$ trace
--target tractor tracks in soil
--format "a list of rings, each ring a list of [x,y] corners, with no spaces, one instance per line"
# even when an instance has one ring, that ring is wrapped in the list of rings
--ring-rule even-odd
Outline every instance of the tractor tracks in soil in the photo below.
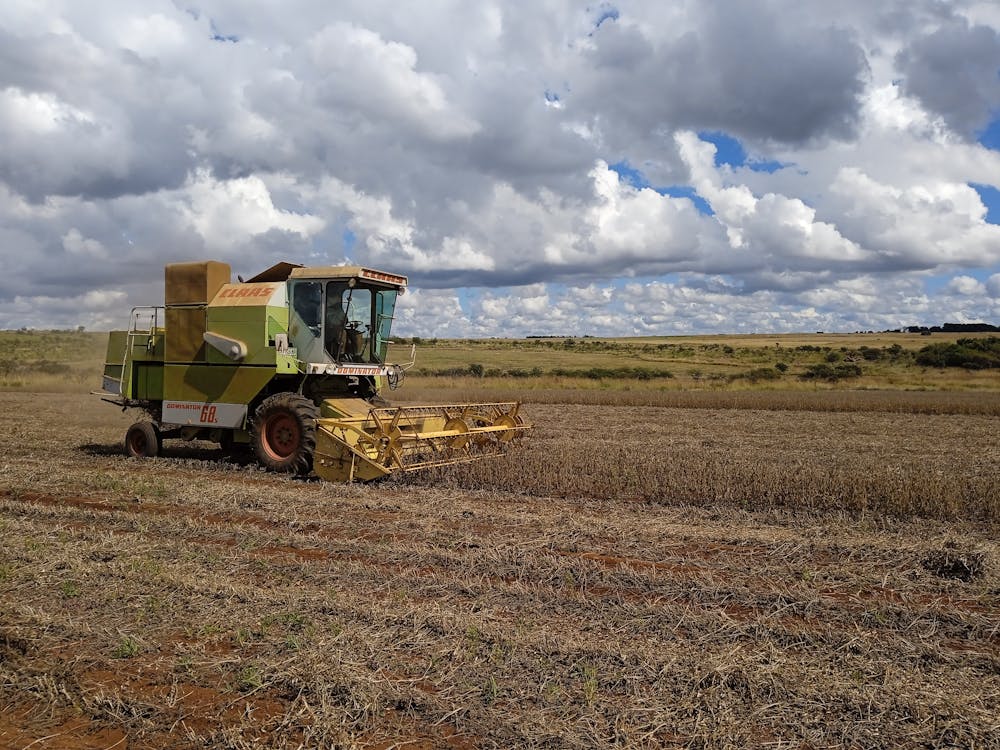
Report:
[[[426,579],[455,586],[459,597],[475,599],[486,586],[516,594],[527,586],[541,587],[555,598],[599,599],[650,606],[698,607],[743,622],[774,616],[796,630],[820,625],[826,612],[860,615],[880,607],[915,613],[968,614],[988,618],[1000,615],[997,596],[989,600],[950,593],[913,591],[855,580],[850,586],[798,587],[758,571],[764,561],[774,558],[785,543],[667,542],[661,545],[662,559],[645,559],[616,553],[612,539],[595,549],[562,549],[552,544],[532,548],[523,558],[532,558],[530,569],[498,575],[469,564],[465,556],[441,549],[442,529],[431,526],[404,532],[387,525],[399,521],[398,512],[355,507],[336,525],[314,521],[290,522],[259,513],[234,511],[212,512],[177,504],[0,490],[0,498],[14,505],[52,509],[64,524],[80,532],[99,529],[102,517],[120,533],[139,533],[153,540],[165,531],[122,528],[123,519],[146,516],[168,520],[171,534],[181,533],[184,544],[221,548],[232,554],[267,559],[278,564],[335,566],[353,563],[405,581]],[[500,524],[481,521],[467,525],[453,549],[472,552],[487,546]],[[809,548],[811,567],[816,570],[836,565],[837,556],[819,545]],[[552,575],[546,560],[569,560],[561,578]],[[411,553],[407,559],[395,559],[385,551],[404,544]],[[1000,647],[1000,635],[994,634],[984,643],[988,650]],[[262,532],[260,537],[247,537],[247,528]],[[445,531],[457,524],[444,518]],[[214,534],[201,533],[204,528],[214,529]]]
[[[787,655],[816,653],[834,665],[837,651],[864,653],[878,643],[902,670],[926,653],[937,670],[957,665],[987,673],[1000,663],[997,597],[918,577],[918,557],[893,550],[890,540],[858,548],[846,534],[819,541],[813,530],[760,525],[735,531],[725,520],[663,514],[627,535],[622,532],[643,509],[627,510],[611,525],[602,506],[522,497],[495,503],[454,493],[400,487],[370,492],[315,490],[330,506],[315,507],[315,496],[299,497],[287,506],[281,497],[255,510],[73,493],[28,492],[0,489],[0,524],[20,525],[29,541],[62,545],[69,560],[80,551],[87,558],[68,567],[92,585],[112,585],[129,564],[151,565],[122,584],[133,599],[163,586],[181,600],[230,602],[236,621],[217,632],[212,621],[194,619],[188,631],[165,625],[145,636],[146,650],[126,662],[111,661],[82,627],[85,602],[69,598],[52,610],[50,577],[23,603],[22,620],[50,609],[44,654],[12,655],[10,665],[36,661],[41,672],[89,708],[83,715],[22,694],[0,720],[0,739],[19,747],[52,733],[48,748],[185,747],[218,735],[218,726],[243,739],[310,731],[318,713],[280,672],[297,654],[288,643],[307,636],[290,625],[284,635],[257,633],[245,643],[235,630],[324,599],[332,587],[340,604],[309,611],[307,619],[328,624],[331,610],[341,626],[367,634],[387,618],[399,618],[403,642],[430,627],[436,639],[454,622],[459,631],[448,654],[483,651],[484,665],[508,652],[544,650],[573,622],[590,622],[593,630],[610,632],[626,652],[669,628],[668,644],[774,643]],[[389,748],[402,739],[418,747],[475,747],[488,727],[450,720],[456,695],[451,672],[430,668],[442,658],[434,639],[369,663],[365,678],[393,697],[349,736],[360,747]],[[462,614],[480,612],[501,633],[518,633],[524,621],[545,623],[541,635],[524,635],[515,650],[498,635],[481,635],[482,624],[460,624]],[[256,669],[269,676],[259,687],[238,688],[240,680],[253,682]],[[477,696],[495,684],[481,682],[459,694]],[[266,484],[266,492],[289,492],[287,480]],[[142,743],[130,741],[142,727]],[[22,630],[5,630],[15,641]]]

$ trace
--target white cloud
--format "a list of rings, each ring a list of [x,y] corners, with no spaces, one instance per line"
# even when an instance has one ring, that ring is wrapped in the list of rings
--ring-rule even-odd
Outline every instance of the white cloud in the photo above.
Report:
[[[947,285],[947,290],[951,293],[967,297],[972,296],[982,296],[986,294],[986,289],[984,285],[976,279],[968,276],[961,275],[953,278]]]
[[[296,233],[308,237],[320,231],[325,225],[324,219],[316,216],[278,209],[274,204],[270,193],[263,180],[256,176],[222,181],[216,179],[201,169],[194,175],[187,185],[163,198],[169,203],[176,203],[180,214],[199,232],[209,250],[228,249],[256,235],[262,234],[272,229]]]
[[[989,276],[985,285],[985,288],[989,296],[996,300],[1000,300],[1000,273]]]
[[[0,256],[0,325],[69,320],[64,313],[26,310],[31,300],[84,300],[91,289],[123,294],[107,305],[156,302],[164,261],[215,256],[248,274],[283,259],[326,265],[343,257],[408,274],[419,291],[406,297],[399,323],[417,334],[594,333],[872,328],[999,315],[1000,233],[973,184],[1000,187],[1000,153],[976,143],[969,128],[1000,107],[995,58],[1000,20],[994,3],[874,3],[851,0],[828,6],[769,0],[754,5],[635,2],[597,25],[596,11],[561,0],[539,4],[429,2],[391,6],[347,0],[334,7],[304,0],[280,7],[215,0],[209,5],[113,0],[94,6],[60,0],[12,1],[0,6]],[[724,130],[755,159],[782,163],[774,172],[716,164],[716,148],[697,134]],[[637,187],[610,167],[622,161],[640,170],[649,187]],[[711,207],[712,216],[683,196],[693,191]]]
[[[75,228],[71,228],[62,238],[62,244],[65,250],[73,255],[82,256],[88,256],[95,259],[104,259],[108,257],[107,251],[102,244],[97,240],[83,237],[79,230]]]
[[[328,25],[316,33],[306,44],[319,77],[320,97],[330,104],[369,114],[376,120],[387,119],[396,127],[399,120],[419,128],[428,138],[443,139],[472,135],[478,128],[475,121],[451,106],[437,77],[417,70],[418,56],[414,48],[402,43],[384,40],[378,33],[349,23],[339,22]]]
[[[625,259],[650,258],[661,262],[692,259],[697,255],[701,220],[691,200],[666,197],[649,188],[635,189],[621,181],[617,173],[609,169],[605,162],[599,161],[590,173],[597,199],[588,212],[587,219],[592,231],[590,239],[594,250],[607,256]],[[555,261],[565,261],[570,258],[557,254]]]
[[[1000,262],[1000,227],[985,222],[986,211],[977,192],[966,184],[927,179],[921,184],[902,187],[880,183],[855,168],[843,168],[830,187],[833,203],[842,213],[842,223],[861,243],[877,248],[898,267],[931,269],[948,265],[978,266]]]

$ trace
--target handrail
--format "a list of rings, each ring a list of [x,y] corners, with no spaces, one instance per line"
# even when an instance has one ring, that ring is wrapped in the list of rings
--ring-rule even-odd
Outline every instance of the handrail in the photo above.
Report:
[[[130,362],[134,341],[140,334],[148,335],[147,350],[152,343],[156,330],[159,326],[159,310],[165,310],[165,306],[139,306],[132,308],[130,315],[130,322],[127,330],[119,383],[120,394],[124,399],[125,395],[126,369]],[[152,311],[150,316],[150,326],[148,330],[140,330],[137,326],[141,311]]]

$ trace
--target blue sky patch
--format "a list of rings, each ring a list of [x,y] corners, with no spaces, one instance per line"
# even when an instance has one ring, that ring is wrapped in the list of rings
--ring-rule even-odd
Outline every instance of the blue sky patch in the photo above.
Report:
[[[721,131],[702,131],[697,134],[700,140],[714,144],[716,148],[715,166],[728,165],[735,168],[744,166],[747,161],[747,154],[741,143],[736,139]]]
[[[1000,224],[1000,190],[992,186],[976,183],[969,183],[972,188],[976,190],[987,209],[986,222],[993,224]]]
[[[955,274],[953,273],[947,273],[943,274],[937,274],[926,278],[924,284],[926,291],[930,294],[937,294],[954,278]]]
[[[599,28],[607,20],[616,21],[620,18],[620,13],[618,9],[608,4],[603,4],[597,8],[597,15],[594,26],[595,28]]]
[[[650,184],[640,170],[634,168],[626,161],[620,161],[609,165],[609,168],[617,173],[620,179],[636,189],[651,188],[659,194],[675,198],[685,198],[690,199],[701,214],[708,215],[714,215],[714,211],[706,200],[698,194],[692,186],[679,185],[655,187]]]
[[[750,160],[747,164],[752,171],[759,172],[764,172],[771,174],[790,165],[774,160]]]
[[[691,186],[669,186],[665,187],[655,188],[656,192],[674,198],[689,198],[701,214],[708,215],[714,215],[714,211],[706,200]]]
[[[988,148],[996,150],[1000,150],[1000,116],[998,116],[980,133],[978,139],[979,143]]]
[[[721,131],[700,131],[697,136],[703,141],[709,142],[716,146],[715,166],[728,165],[733,168],[745,167],[756,172],[773,173],[789,165],[773,160],[754,158],[749,157],[745,149],[739,140]]]
[[[643,175],[640,170],[634,168],[628,162],[623,160],[609,165],[609,168],[617,173],[621,179],[633,187],[639,189],[650,187],[650,184]]]
[[[352,252],[357,240],[356,234],[350,229],[345,227],[342,233],[342,238],[345,256],[346,255]]]
[[[939,294],[956,276],[967,276],[975,279],[982,283],[986,283],[990,277],[1000,271],[1000,267],[992,268],[964,269],[937,274],[927,277],[924,282],[927,293],[932,294]]]

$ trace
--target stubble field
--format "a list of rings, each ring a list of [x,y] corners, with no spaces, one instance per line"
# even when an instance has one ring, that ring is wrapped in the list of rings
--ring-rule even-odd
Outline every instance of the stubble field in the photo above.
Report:
[[[595,747],[997,747],[1000,709],[1000,471],[996,395],[980,394],[976,404],[921,397],[920,407],[877,408],[849,397],[835,409],[744,403],[740,408],[540,403],[524,406],[537,427],[519,450],[494,461],[366,486],[342,486],[283,478],[227,461],[209,446],[174,444],[163,458],[136,462],[120,455],[120,440],[132,417],[83,394],[0,394],[0,748]]]

